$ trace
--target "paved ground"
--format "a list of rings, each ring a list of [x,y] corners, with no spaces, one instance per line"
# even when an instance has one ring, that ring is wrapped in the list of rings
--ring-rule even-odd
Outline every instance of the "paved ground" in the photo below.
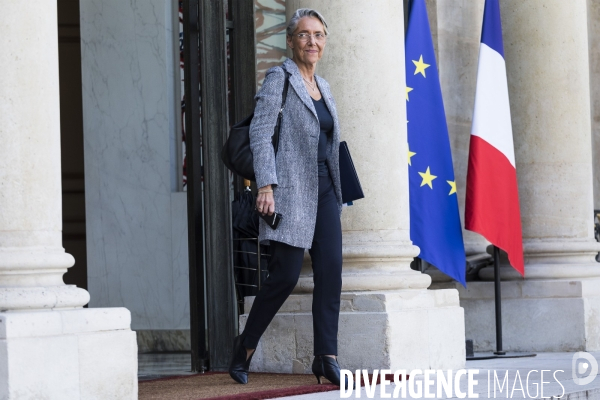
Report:
[[[578,399],[600,399],[600,376],[585,386],[576,385],[572,373],[573,357],[574,353],[538,353],[536,357],[526,358],[498,359],[467,361],[466,368],[479,371],[472,376],[478,382],[473,387],[473,394],[481,398],[500,398],[527,399],[558,398],[571,400]],[[306,395],[286,397],[285,400],[325,400],[341,398],[339,391]],[[374,391],[373,396],[367,396],[365,388],[361,388],[360,399],[374,398],[378,399],[391,397],[381,395],[381,388],[378,384]],[[452,396],[436,396],[437,381],[434,377],[431,387],[432,399],[460,398],[454,390]],[[496,383],[496,391],[494,395],[494,372],[501,385],[508,371],[508,377],[501,394],[498,383]],[[467,394],[467,381],[463,375],[460,386],[461,392]],[[425,398],[422,391],[420,396],[411,396],[407,388],[406,399]],[[391,396],[394,392],[395,384],[386,387],[386,393]],[[420,376],[414,381],[416,387],[423,384],[424,377]],[[542,369],[544,374],[543,395],[540,388]],[[600,351],[592,353],[596,360],[600,360]],[[589,373],[578,374],[579,378],[589,375]],[[352,393],[349,398],[357,398],[356,393]],[[588,372],[593,367],[588,362]],[[520,387],[518,376],[522,384],[523,392]],[[398,398],[403,398],[398,390]],[[474,398],[473,395],[465,398]]]
[[[573,353],[538,353],[536,357],[524,358],[495,359],[472,361],[467,361],[466,369],[479,371],[473,374],[473,379],[477,381],[473,386],[473,393],[478,394],[478,398],[525,399],[560,398],[564,400],[587,399],[600,399],[600,376],[590,383],[582,386],[576,384],[573,378]],[[190,374],[190,353],[160,354],[139,354],[139,380],[145,380],[174,375],[183,375]],[[320,400],[341,399],[339,391],[305,395],[285,397],[286,400]],[[373,396],[368,396],[365,387],[361,388],[361,399],[376,398],[374,399],[389,398],[382,396],[380,384],[373,390]],[[430,391],[435,399],[460,398],[454,389],[453,396],[444,396],[436,397],[437,381],[434,374]],[[464,375],[460,381],[460,390],[470,398],[467,393],[467,380]],[[423,385],[424,378],[421,374],[414,380],[417,393],[419,385]],[[420,396],[411,396],[407,386],[405,399],[425,398],[422,390]],[[395,387],[393,383],[384,390],[392,399]],[[590,353],[595,359],[600,361],[600,352]],[[576,376],[587,376],[592,367],[590,364],[586,372]],[[540,392],[543,369],[543,393]],[[355,392],[347,398],[357,398]],[[398,398],[402,398],[402,392],[398,390]],[[498,382],[493,381],[496,374]],[[494,385],[497,391],[494,396]],[[506,383],[503,384],[506,375]]]

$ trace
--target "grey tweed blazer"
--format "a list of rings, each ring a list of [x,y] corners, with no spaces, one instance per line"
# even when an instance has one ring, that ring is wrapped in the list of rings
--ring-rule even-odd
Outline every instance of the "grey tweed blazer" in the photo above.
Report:
[[[275,231],[260,219],[259,237],[261,241],[274,240],[297,247],[309,249],[313,240],[318,204],[318,166],[317,161],[320,126],[316,111],[298,68],[292,59],[287,59],[281,67],[273,67],[268,70],[262,87],[255,97],[257,101],[254,114],[250,127],[250,146],[253,154],[256,183],[259,188],[271,184],[274,188],[275,211],[282,213],[283,219]],[[333,136],[328,142],[327,153],[327,163],[332,179],[340,215],[342,208],[342,201],[339,170],[339,152],[340,128],[335,104],[328,83],[322,78],[315,75],[316,81],[334,121]],[[282,67],[290,73],[290,82],[281,126],[278,152],[276,158],[272,144],[272,137],[281,104],[285,74]]]

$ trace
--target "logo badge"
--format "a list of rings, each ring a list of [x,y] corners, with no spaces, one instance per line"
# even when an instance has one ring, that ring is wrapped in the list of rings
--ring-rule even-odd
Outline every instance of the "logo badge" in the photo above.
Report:
[[[594,381],[598,373],[598,363],[594,357],[590,354],[586,352],[578,352],[573,355],[572,362],[572,375],[574,383],[578,385],[585,385],[589,384]]]

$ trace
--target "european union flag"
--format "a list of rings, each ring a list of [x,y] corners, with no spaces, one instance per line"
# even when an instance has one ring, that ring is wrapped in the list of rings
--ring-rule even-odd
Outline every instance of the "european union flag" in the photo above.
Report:
[[[465,276],[466,264],[453,167],[448,132],[431,34],[424,0],[414,0],[410,11],[405,46],[408,147],[411,241],[421,249],[419,257],[466,286]]]

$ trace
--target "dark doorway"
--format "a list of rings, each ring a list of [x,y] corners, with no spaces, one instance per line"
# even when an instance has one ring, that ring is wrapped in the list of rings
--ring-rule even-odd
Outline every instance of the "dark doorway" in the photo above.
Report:
[[[76,264],[68,270],[63,279],[66,284],[72,284],[87,290],[86,223],[85,212],[83,126],[81,68],[80,25],[79,0],[58,0],[58,9],[59,72],[60,92],[61,154],[62,188],[63,244],[66,252],[74,256]]]
[[[220,154],[230,123],[252,111],[256,79],[254,24],[254,0],[216,1],[183,0],[184,31],[185,95],[186,166],[188,199],[188,241],[190,268],[190,294],[192,370],[227,370],[233,337],[237,334],[237,317],[233,278],[231,216],[231,188],[238,185],[221,161]]]

